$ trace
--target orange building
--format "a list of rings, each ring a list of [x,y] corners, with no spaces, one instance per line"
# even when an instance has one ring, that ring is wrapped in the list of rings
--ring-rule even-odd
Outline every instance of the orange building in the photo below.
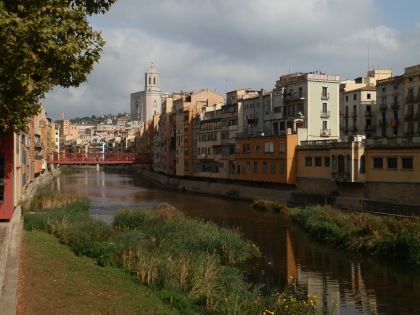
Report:
[[[281,136],[261,136],[245,138],[236,138],[236,150],[234,164],[234,172],[233,179],[261,182],[267,182],[287,184],[294,184],[296,175],[296,164],[295,151],[298,141],[297,135],[285,135]]]

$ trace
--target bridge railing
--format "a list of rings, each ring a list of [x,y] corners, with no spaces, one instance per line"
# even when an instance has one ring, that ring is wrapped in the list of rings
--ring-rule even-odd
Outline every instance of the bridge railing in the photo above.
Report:
[[[119,163],[144,163],[148,162],[149,158],[147,154],[131,153],[120,153],[108,152],[102,153],[98,152],[78,153],[61,152],[59,153],[51,153],[47,155],[47,162],[51,164],[75,164],[112,163],[118,164]]]

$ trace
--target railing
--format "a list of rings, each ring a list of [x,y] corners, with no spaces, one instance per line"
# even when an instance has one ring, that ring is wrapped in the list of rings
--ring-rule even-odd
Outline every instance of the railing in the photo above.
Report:
[[[352,119],[353,118],[356,118],[357,116],[357,112],[353,111],[351,114]]]
[[[306,99],[305,98],[301,93],[296,92],[294,93],[287,93],[283,95],[283,98],[284,102],[302,101]]]
[[[321,111],[320,116],[322,118],[329,118],[330,116],[330,111]]]
[[[102,153],[98,152],[80,153],[61,152],[59,153],[51,153],[47,155],[47,163],[52,164],[65,164],[69,165],[82,164],[144,164],[149,163],[149,157],[147,154],[129,153],[109,153],[111,152]]]
[[[327,137],[331,136],[331,129],[321,129],[320,132],[320,136],[323,137]]]
[[[400,106],[399,105],[398,103],[393,103],[391,106],[392,109],[394,110],[398,110]]]
[[[381,103],[379,107],[381,111],[386,111],[387,109],[387,104],[386,103],[382,103],[382,105]]]
[[[330,94],[328,93],[324,94],[326,93],[321,93],[321,100],[329,100]]]
[[[365,111],[365,117],[372,117],[372,115],[373,115],[371,111]]]

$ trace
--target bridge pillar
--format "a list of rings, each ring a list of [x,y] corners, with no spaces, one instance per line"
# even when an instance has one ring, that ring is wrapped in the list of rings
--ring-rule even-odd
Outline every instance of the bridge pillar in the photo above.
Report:
[[[96,171],[99,172],[100,170],[98,162],[96,165]]]

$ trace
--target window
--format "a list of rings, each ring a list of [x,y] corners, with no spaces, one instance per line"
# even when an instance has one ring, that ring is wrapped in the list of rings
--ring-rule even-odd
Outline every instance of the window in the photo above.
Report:
[[[402,163],[402,169],[406,170],[409,169],[413,169],[413,158],[411,157],[403,157],[402,159],[401,157]]]
[[[280,175],[284,175],[285,173],[285,160],[280,160],[279,163],[279,173]]]
[[[346,102],[348,102],[349,98],[348,99],[348,95],[346,95]]]
[[[322,103],[322,111],[323,113],[327,113],[328,109],[327,105],[328,107],[328,104],[326,103]]]
[[[262,168],[262,172],[265,176],[267,173],[267,162],[265,161],[263,161]]]
[[[322,87],[322,98],[324,99],[328,97],[328,87]]]
[[[271,175],[275,175],[276,173],[276,163],[275,161],[271,161]]]
[[[322,158],[320,157],[315,157],[315,166],[317,167],[321,167],[322,165]]]
[[[369,92],[367,95],[367,99],[371,99],[371,94]]]
[[[260,152],[261,148],[260,145],[256,145],[256,152]]]
[[[378,169],[382,169],[383,167],[383,158],[379,157],[375,157],[377,158],[373,158],[373,168]]]
[[[326,121],[322,121],[322,130],[327,130],[328,128],[328,122]]]
[[[156,85],[156,78],[153,78],[153,84]]]
[[[357,100],[357,94],[354,94],[353,97],[354,100]]]
[[[280,142],[279,147],[279,151],[281,152],[285,152],[285,143],[284,142]]]
[[[365,174],[366,166],[365,157],[366,156],[362,155],[360,161],[360,174]]]
[[[305,166],[307,167],[311,167],[312,165],[312,157],[305,157]]]
[[[149,77],[149,86],[151,83],[151,77]]]
[[[250,174],[251,170],[251,166],[250,162],[246,162],[246,173],[249,174]]]
[[[258,173],[258,163],[259,162],[255,161],[253,163],[253,173],[256,174]]]
[[[324,157],[324,166],[326,167],[330,167],[330,157]]]
[[[5,194],[4,189],[4,185],[5,173],[4,175],[5,168],[4,155],[2,154],[0,154],[0,202],[4,202],[4,196]]]
[[[395,157],[391,157],[387,158],[387,168],[390,169],[397,169],[398,165],[397,158]]]
[[[274,142],[266,142],[265,145],[265,151],[263,152],[270,152],[268,153],[274,152],[273,143]]]

